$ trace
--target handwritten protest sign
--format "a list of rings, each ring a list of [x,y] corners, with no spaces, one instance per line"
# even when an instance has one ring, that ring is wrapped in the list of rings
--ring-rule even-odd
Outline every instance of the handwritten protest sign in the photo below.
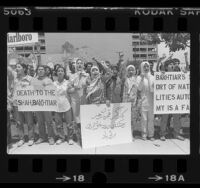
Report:
[[[34,86],[28,86],[24,87],[18,86],[15,93],[15,99],[17,100],[18,108],[19,111],[56,111],[57,109],[57,96],[55,86],[47,86],[43,89],[36,89],[32,87]]]
[[[154,94],[154,114],[175,114],[190,113],[190,73],[176,72],[170,72],[162,73],[159,72],[155,73]]]
[[[120,144],[125,143],[129,143],[132,141],[131,124],[131,103],[117,103],[115,104],[111,104],[109,108],[105,104],[95,105],[81,105],[81,112],[80,110],[81,118],[81,123],[82,143],[82,147],[85,148],[89,148],[102,146]]]

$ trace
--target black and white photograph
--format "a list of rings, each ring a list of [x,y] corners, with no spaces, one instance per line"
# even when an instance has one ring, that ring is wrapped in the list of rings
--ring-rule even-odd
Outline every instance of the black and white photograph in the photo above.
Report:
[[[40,155],[44,154],[51,155],[65,155],[69,154],[94,155],[190,155],[190,33],[184,33],[13,33],[9,32],[7,36],[7,154],[12,155]]]

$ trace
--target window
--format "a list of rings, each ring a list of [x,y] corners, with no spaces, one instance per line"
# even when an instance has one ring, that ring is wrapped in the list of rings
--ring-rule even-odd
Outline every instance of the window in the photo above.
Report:
[[[44,39],[40,39],[40,42],[43,44],[45,44],[45,40]]]
[[[140,41],[140,45],[147,45],[147,42],[145,41]]]
[[[133,58],[139,58],[139,54],[133,54]]]
[[[138,52],[139,50],[139,48],[133,48],[133,52]]]
[[[41,50],[45,50],[45,46],[41,46],[40,48]]]
[[[148,58],[152,59],[156,59],[157,57],[157,55],[155,54],[148,54]]]
[[[139,39],[139,35],[132,35],[132,39]]]
[[[24,47],[24,50],[33,50],[33,47],[31,46],[28,46]]]
[[[156,48],[148,48],[148,51],[151,52],[156,52]]]
[[[132,42],[133,47],[134,46],[139,45],[139,42]]]
[[[148,56],[145,54],[141,54],[140,57],[142,58],[146,58]]]
[[[23,47],[16,47],[16,50],[23,50]]]
[[[145,48],[140,48],[141,53],[142,52],[146,52],[148,50]]]

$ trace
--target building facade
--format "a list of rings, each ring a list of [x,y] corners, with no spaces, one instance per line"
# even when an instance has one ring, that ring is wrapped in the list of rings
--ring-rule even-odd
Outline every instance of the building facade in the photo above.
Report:
[[[46,48],[45,33],[38,33],[39,47],[37,47],[37,44],[28,45],[22,46],[16,46],[15,49],[15,53],[21,56],[26,57],[30,56],[31,53],[32,55],[32,53],[37,55],[38,54],[45,54],[46,52]]]
[[[153,63],[157,62],[158,56],[158,45],[154,43],[152,43],[145,41],[141,40],[141,34],[137,33],[133,33],[135,34],[132,34],[132,48],[133,60],[136,61],[142,61],[146,60]]]

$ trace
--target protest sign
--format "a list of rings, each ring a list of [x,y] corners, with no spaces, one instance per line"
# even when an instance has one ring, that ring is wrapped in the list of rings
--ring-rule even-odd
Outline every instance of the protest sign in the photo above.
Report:
[[[44,88],[43,89],[41,88],[36,89],[32,86],[28,86],[24,87],[18,86],[15,93],[15,98],[17,102],[19,112],[20,111],[56,111],[57,109],[57,95],[55,86],[47,86]]]
[[[81,105],[81,109],[80,113],[81,117],[81,125],[82,143],[82,147],[85,148],[99,147],[102,146],[112,145],[132,142],[131,119],[131,103],[114,103],[116,104],[111,104],[109,108],[105,104],[93,105]]]
[[[32,44],[38,42],[38,33],[8,33],[7,36],[7,45],[10,46],[16,46],[25,45]]]
[[[176,72],[169,72],[163,73],[157,72],[153,75],[155,75],[154,92],[154,114],[183,114],[190,113],[190,73]]]

